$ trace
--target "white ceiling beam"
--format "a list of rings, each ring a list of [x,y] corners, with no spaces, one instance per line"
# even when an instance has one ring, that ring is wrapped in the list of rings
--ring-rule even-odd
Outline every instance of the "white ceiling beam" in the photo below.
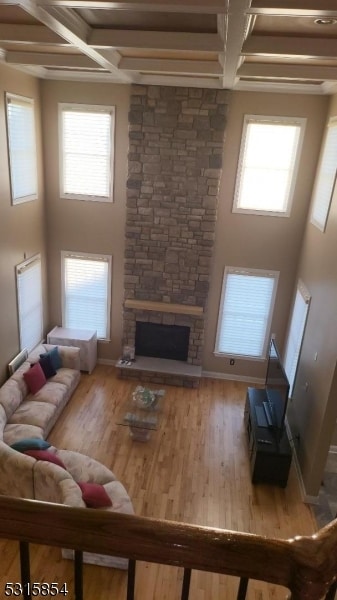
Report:
[[[146,71],[178,74],[209,75],[222,75],[222,68],[220,64],[215,61],[176,60],[168,59],[158,59],[130,58],[126,57],[121,59],[119,66],[122,70],[131,71]]]
[[[137,48],[158,50],[197,51],[219,52],[224,48],[221,39],[217,34],[203,33],[149,31],[143,31],[103,29],[92,29],[88,37],[87,43],[93,48]]]
[[[330,38],[310,38],[286,36],[270,36],[252,35],[243,43],[242,52],[243,55],[274,56],[282,55],[286,57],[292,57],[327,58],[336,59],[336,50],[337,46],[336,39]]]
[[[89,57],[83,55],[67,54],[38,53],[30,52],[24,52],[8,51],[6,55],[6,62],[9,63],[27,65],[34,65],[71,68],[85,68],[96,69],[100,68],[96,61],[91,60]]]
[[[228,0],[229,7],[227,15],[218,15],[218,30],[223,39],[223,53],[222,57],[223,69],[223,87],[227,89],[232,89],[236,80],[236,73],[240,60],[241,54],[241,50],[248,24],[247,10],[250,4],[250,0]]]
[[[249,14],[278,16],[299,16],[326,17],[328,16],[333,17],[337,16],[337,8],[335,0],[307,0],[253,0],[252,5],[248,11]]]
[[[190,0],[154,0],[128,0],[130,1],[117,0],[113,1],[109,0],[39,0],[40,6],[60,6],[78,9],[80,8],[99,9],[127,10],[141,12],[162,12],[216,14],[220,12],[224,12],[225,8],[226,0]]]
[[[193,77],[187,78],[183,76],[166,75],[146,74],[145,75],[141,75],[137,81],[138,84],[151,85],[156,85],[184,87],[196,87],[211,88],[222,89],[222,85],[221,78],[216,77],[212,78],[200,77]]]
[[[274,79],[277,78],[284,79],[309,80],[307,79],[322,81],[326,80],[333,81],[337,81],[337,66],[332,66],[297,64],[284,64],[266,63],[262,64],[256,63],[245,63],[240,66],[237,73],[239,77],[257,77]]]
[[[67,42],[63,40],[60,44],[60,37],[55,33],[43,25],[24,25],[0,24],[0,41],[5,42],[12,42],[27,43],[42,44],[67,45]]]
[[[250,92],[254,91],[259,92],[264,92],[284,94],[295,94],[322,95],[327,92],[324,91],[323,84],[300,82],[302,83],[294,82],[286,82],[280,81],[276,82],[255,80],[251,81],[239,80],[234,89],[240,91],[246,91]]]
[[[32,0],[21,0],[20,3],[21,8],[41,22],[68,42],[76,47],[84,54],[96,62],[101,67],[111,72],[122,82],[128,82],[129,79],[127,75],[119,71],[115,65],[108,61],[98,52],[93,48],[89,47],[86,42],[91,28],[73,11],[69,9],[65,9],[51,8],[52,13],[37,5],[36,1]]]

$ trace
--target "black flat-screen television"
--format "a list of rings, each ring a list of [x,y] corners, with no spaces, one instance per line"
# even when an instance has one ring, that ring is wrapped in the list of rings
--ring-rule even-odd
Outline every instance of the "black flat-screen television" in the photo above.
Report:
[[[266,396],[266,402],[264,407],[269,414],[268,425],[281,435],[283,433],[287,408],[289,392],[290,387],[280,356],[275,340],[272,338],[269,348],[268,360],[265,384]]]

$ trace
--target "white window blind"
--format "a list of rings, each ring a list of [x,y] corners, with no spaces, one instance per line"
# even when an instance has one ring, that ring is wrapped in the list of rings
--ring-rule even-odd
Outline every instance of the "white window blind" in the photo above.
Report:
[[[68,328],[96,330],[98,339],[109,339],[110,323],[110,298],[111,276],[111,260],[109,256],[76,254],[62,252],[63,305],[63,326]]]
[[[305,119],[293,119],[282,117],[266,117],[250,115],[245,115],[234,198],[233,212],[249,212],[261,214],[276,214],[284,216],[289,215],[297,170],[300,148],[304,132]]]
[[[323,232],[325,231],[331,201],[336,179],[337,161],[337,119],[331,119],[328,125],[324,146],[314,188],[311,218],[311,222]]]
[[[296,293],[294,305],[287,340],[284,359],[284,366],[290,386],[289,396],[293,392],[295,380],[299,358],[302,344],[310,301],[310,296],[302,282],[299,282]]]
[[[113,185],[113,153],[114,109],[110,107],[67,105],[60,104],[60,123],[61,133],[60,137],[61,193],[62,197],[101,201],[111,201]]]
[[[41,262],[40,255],[28,260],[16,267],[19,324],[20,346],[20,351],[25,348],[29,351],[33,349],[41,340],[43,336],[43,319],[42,296],[41,267]]]
[[[6,93],[7,125],[11,187],[12,203],[16,204],[32,200],[37,198],[37,168],[34,105],[34,100]]]
[[[278,278],[278,273],[259,270],[242,270],[229,267],[225,270],[218,322],[217,336],[215,353],[220,353],[258,358],[263,358],[266,350]]]

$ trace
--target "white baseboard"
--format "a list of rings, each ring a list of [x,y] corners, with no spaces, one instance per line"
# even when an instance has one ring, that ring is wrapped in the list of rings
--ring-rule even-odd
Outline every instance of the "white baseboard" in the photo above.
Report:
[[[201,374],[203,376],[201,377],[219,379],[230,380],[253,384],[264,385],[266,379],[262,378],[255,378],[227,373],[216,372],[210,371],[205,371],[203,370]]]
[[[335,445],[330,445],[329,452],[329,453],[336,454],[337,454],[337,446]]]
[[[319,495],[314,496],[306,494],[306,491],[301,471],[298,459],[295,445],[294,445],[292,433],[287,418],[285,423],[288,436],[290,444],[292,448],[292,454],[295,467],[299,483],[302,501],[307,504],[319,504]]]
[[[115,366],[115,365],[117,361],[115,360],[99,358],[98,360],[97,358],[97,363],[100,364],[111,366]]]

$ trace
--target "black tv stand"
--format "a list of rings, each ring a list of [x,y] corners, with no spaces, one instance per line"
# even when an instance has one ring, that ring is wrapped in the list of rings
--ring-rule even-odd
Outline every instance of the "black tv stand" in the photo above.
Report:
[[[252,478],[252,483],[268,483],[286,487],[291,463],[292,455],[291,449],[286,429],[280,432],[274,428],[269,426],[266,416],[262,426],[260,420],[257,415],[265,412],[264,405],[266,401],[266,391],[262,389],[248,387],[247,391],[245,411],[245,424],[248,436],[249,454]]]

